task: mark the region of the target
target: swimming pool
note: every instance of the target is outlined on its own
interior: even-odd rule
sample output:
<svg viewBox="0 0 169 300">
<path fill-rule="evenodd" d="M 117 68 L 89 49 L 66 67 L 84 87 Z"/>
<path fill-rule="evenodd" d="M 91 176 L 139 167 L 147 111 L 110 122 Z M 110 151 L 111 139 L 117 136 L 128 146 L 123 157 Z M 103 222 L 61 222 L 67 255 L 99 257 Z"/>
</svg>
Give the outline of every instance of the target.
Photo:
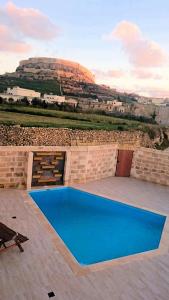
<svg viewBox="0 0 169 300">
<path fill-rule="evenodd" d="M 161 237 L 166 218 L 165 216 L 149 211 L 138 208 L 113 200 L 105 198 L 69 187 L 63 187 L 59 188 L 33 191 L 29 192 L 30 195 L 46 217 L 55 230 L 73 255 L 80 265 L 89 265 L 122 257 L 155 249 L 159 247 Z"/>
</svg>

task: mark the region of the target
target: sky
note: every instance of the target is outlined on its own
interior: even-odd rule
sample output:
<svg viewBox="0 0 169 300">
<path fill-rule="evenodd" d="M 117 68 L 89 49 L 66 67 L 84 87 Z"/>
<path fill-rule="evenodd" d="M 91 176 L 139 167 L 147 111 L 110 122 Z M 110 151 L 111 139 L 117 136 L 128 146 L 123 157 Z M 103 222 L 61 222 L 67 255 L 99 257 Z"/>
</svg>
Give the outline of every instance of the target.
<svg viewBox="0 0 169 300">
<path fill-rule="evenodd" d="M 96 82 L 108 85 L 121 91 L 136 93 L 147 96 L 156 97 L 169 97 L 169 40 L 168 36 L 169 28 L 169 0 L 144 0 L 140 1 L 132 0 L 125 0 L 121 1 L 117 0 L 47 0 L 20 0 L 8 1 L 0 0 L 0 74 L 7 72 L 14 72 L 20 60 L 35 56 L 56 57 L 76 61 L 88 68 L 95 74 Z"/>
</svg>

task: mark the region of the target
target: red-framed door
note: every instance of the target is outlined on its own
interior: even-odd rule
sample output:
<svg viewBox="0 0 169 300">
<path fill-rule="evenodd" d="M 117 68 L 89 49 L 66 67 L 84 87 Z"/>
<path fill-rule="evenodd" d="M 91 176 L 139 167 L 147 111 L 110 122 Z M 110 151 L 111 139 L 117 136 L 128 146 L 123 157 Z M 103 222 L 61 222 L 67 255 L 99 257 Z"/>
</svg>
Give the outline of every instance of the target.
<svg viewBox="0 0 169 300">
<path fill-rule="evenodd" d="M 131 168 L 132 164 L 133 155 L 133 151 L 129 150 L 118 150 L 118 155 L 117 159 L 116 172 L 115 176 L 120 177 L 129 177 L 130 175 Z"/>
</svg>

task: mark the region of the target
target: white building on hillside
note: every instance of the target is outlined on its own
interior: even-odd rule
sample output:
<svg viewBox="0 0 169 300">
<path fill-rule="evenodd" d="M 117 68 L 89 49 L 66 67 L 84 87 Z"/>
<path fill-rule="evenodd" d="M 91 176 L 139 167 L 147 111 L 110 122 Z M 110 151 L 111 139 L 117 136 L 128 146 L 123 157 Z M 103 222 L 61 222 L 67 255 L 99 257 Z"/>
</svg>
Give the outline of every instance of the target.
<svg viewBox="0 0 169 300">
<path fill-rule="evenodd" d="M 159 106 L 163 104 L 165 100 L 164 98 L 152 98 L 152 103 Z"/>
<path fill-rule="evenodd" d="M 122 102 L 117 100 L 113 100 L 112 103 L 114 106 L 115 107 L 119 107 L 123 105 L 123 103 Z"/>
<path fill-rule="evenodd" d="M 49 103 L 56 103 L 56 101 L 59 105 L 60 104 L 65 102 L 65 96 L 61 96 L 50 94 L 44 94 L 43 99 L 47 101 Z"/>
<path fill-rule="evenodd" d="M 15 96 L 24 97 L 33 98 L 37 97 L 35 98 L 40 98 L 41 96 L 41 94 L 40 93 L 33 90 L 21 88 L 16 86 L 17 87 L 7 88 L 7 92 L 5 93 L 8 95 Z"/>
<path fill-rule="evenodd" d="M 66 99 L 65 102 L 71 106 L 73 107 L 77 107 L 78 101 L 72 98 L 68 98 L 70 99 Z"/>
<path fill-rule="evenodd" d="M 55 103 L 59 104 L 66 103 L 70 105 L 71 106 L 76 107 L 77 105 L 77 100 L 70 98 L 66 99 L 65 96 L 62 96 L 50 94 L 48 95 L 49 94 L 44 94 L 43 99 L 44 100 L 49 103 Z"/>
</svg>

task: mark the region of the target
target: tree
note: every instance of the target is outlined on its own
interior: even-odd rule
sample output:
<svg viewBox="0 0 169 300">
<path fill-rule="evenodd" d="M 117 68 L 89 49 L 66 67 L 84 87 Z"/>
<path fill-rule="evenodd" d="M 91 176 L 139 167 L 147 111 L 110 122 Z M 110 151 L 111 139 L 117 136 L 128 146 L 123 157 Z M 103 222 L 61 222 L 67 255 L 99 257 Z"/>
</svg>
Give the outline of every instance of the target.
<svg viewBox="0 0 169 300">
<path fill-rule="evenodd" d="M 44 108 L 48 108 L 48 103 L 44 100 L 43 99 L 42 106 Z"/>
<path fill-rule="evenodd" d="M 42 107 L 42 103 L 43 103 L 41 99 L 37 98 L 33 98 L 31 104 L 34 106 L 38 106 Z"/>
<path fill-rule="evenodd" d="M 151 114 L 152 119 L 155 120 L 157 115 L 155 111 Z"/>
<path fill-rule="evenodd" d="M 14 103 L 14 100 L 11 96 L 9 99 L 8 97 L 8 101 L 10 104 Z"/>
<path fill-rule="evenodd" d="M 4 98 L 0 97 L 0 104 L 3 104 L 4 102 Z"/>
<path fill-rule="evenodd" d="M 21 99 L 20 100 L 20 104 L 27 105 L 28 106 L 30 104 L 28 99 L 29 98 L 25 97 Z"/>
</svg>

